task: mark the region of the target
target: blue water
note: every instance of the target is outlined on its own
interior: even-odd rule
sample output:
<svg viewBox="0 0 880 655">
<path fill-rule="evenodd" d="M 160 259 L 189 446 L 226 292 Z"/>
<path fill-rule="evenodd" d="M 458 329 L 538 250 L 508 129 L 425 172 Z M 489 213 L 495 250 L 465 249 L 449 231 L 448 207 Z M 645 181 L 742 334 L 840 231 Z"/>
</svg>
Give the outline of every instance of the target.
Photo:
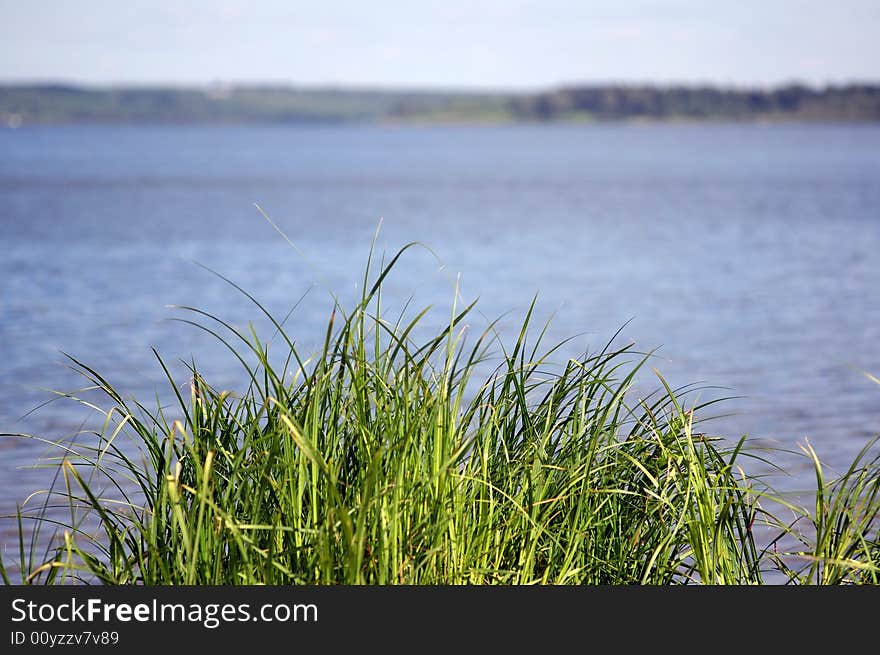
<svg viewBox="0 0 880 655">
<path fill-rule="evenodd" d="M 50 396 L 43 389 L 74 389 L 83 383 L 63 366 L 62 350 L 80 359 L 147 404 L 161 378 L 150 347 L 172 361 L 195 356 L 219 387 L 241 382 L 234 361 L 201 332 L 167 319 L 182 315 L 167 304 L 194 304 L 242 326 L 258 315 L 239 294 L 193 262 L 200 262 L 237 282 L 282 316 L 311 287 L 289 326 L 305 348 L 319 340 L 330 309 L 329 288 L 346 298 L 356 294 L 369 245 L 381 220 L 377 248 L 389 254 L 408 241 L 422 241 L 436 253 L 416 249 L 389 283 L 386 304 L 393 309 L 412 296 L 418 308 L 434 302 L 441 321 L 448 311 L 457 277 L 463 299 L 481 298 L 478 306 L 488 318 L 510 312 L 501 329 L 511 330 L 537 292 L 539 321 L 553 316 L 553 336 L 579 335 L 564 355 L 599 348 L 623 325 L 620 341 L 635 341 L 640 349 L 660 348 L 652 364 L 675 385 L 697 381 L 727 389 L 703 391 L 701 397 L 738 396 L 717 406 L 707 431 L 798 450 L 806 437 L 831 468 L 844 466 L 880 427 L 880 388 L 860 371 L 880 372 L 880 126 L 591 125 L 493 127 L 28 127 L 0 133 L 0 432 L 32 432 L 54 439 L 72 434 L 85 419 L 76 403 L 55 402 L 22 419 L 24 413 Z M 48 452 L 37 442 L 4 438 L 0 443 L 0 513 L 6 514 L 31 491 L 46 485 L 47 471 L 26 468 Z M 787 486 L 810 486 L 808 467 L 795 461 Z M 257 202 L 296 244 L 292 249 L 253 205 Z M 639 385 L 655 386 L 648 374 Z"/>
</svg>

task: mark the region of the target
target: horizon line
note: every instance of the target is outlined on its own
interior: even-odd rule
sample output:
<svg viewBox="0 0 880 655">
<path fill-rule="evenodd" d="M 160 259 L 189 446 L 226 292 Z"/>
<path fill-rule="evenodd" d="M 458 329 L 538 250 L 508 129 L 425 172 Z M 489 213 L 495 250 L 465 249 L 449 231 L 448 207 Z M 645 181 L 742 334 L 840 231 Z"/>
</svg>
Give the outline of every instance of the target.
<svg viewBox="0 0 880 655">
<path fill-rule="evenodd" d="M 65 87 L 92 90 L 137 89 L 189 89 L 210 90 L 244 88 L 262 88 L 295 89 L 321 91 L 353 91 L 482 94 L 533 94 L 572 88 L 610 88 L 701 89 L 709 88 L 726 91 L 771 91 L 784 88 L 799 87 L 817 91 L 835 88 L 859 86 L 875 87 L 880 86 L 880 78 L 872 80 L 854 78 L 818 83 L 796 78 L 773 83 L 755 83 L 694 80 L 667 81 L 633 80 L 597 80 L 568 81 L 542 85 L 516 87 L 492 86 L 408 84 L 345 82 L 298 82 L 290 80 L 217 80 L 201 82 L 166 81 L 112 81 L 98 82 L 59 77 L 55 78 L 42 78 L 0 79 L 0 87 Z"/>
</svg>

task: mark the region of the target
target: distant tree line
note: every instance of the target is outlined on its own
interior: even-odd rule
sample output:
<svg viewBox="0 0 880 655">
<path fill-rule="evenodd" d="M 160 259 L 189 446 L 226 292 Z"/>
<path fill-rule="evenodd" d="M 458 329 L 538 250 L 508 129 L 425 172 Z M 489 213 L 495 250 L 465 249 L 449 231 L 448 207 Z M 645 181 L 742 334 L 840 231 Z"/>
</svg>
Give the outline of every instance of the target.
<svg viewBox="0 0 880 655">
<path fill-rule="evenodd" d="M 880 85 L 854 85 L 816 89 L 800 85 L 791 85 L 769 90 L 734 90 L 709 87 L 596 86 L 568 87 L 518 98 L 512 100 L 512 113 L 517 119 L 554 120 L 575 115 L 582 115 L 601 120 L 647 118 L 652 119 L 731 119 L 736 120 L 768 118 L 815 120 L 880 120 Z"/>
<path fill-rule="evenodd" d="M 522 94 L 426 91 L 362 90 L 339 88 L 305 88 L 286 86 L 249 86 L 192 88 L 84 87 L 56 84 L 52 85 L 0 85 L 0 124 L 12 127 L 34 123 L 197 123 L 426 121 L 431 122 L 469 121 L 484 122 L 581 120 L 757 120 L 880 121 L 880 85 L 868 84 L 812 88 L 798 84 L 766 90 L 679 86 L 665 87 L 625 85 L 570 86 L 544 92 Z"/>
</svg>

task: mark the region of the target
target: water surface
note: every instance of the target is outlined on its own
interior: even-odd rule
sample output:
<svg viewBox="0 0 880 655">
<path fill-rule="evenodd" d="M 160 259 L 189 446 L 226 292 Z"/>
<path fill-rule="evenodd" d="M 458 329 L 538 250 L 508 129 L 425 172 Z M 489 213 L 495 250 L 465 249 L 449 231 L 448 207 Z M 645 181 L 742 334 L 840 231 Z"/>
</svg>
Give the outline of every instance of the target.
<svg viewBox="0 0 880 655">
<path fill-rule="evenodd" d="M 73 354 L 140 399 L 149 399 L 161 377 L 150 348 L 155 347 L 169 359 L 196 357 L 222 387 L 240 381 L 234 362 L 199 332 L 171 320 L 170 304 L 196 304 L 242 326 L 258 316 L 242 297 L 193 262 L 200 262 L 233 279 L 282 316 L 310 286 L 311 292 L 291 320 L 291 331 L 305 344 L 319 339 L 330 308 L 327 287 L 346 297 L 355 295 L 370 242 L 382 219 L 378 248 L 390 253 L 412 239 L 430 245 L 445 267 L 426 251 L 414 251 L 388 286 L 387 304 L 398 307 L 411 295 L 418 307 L 434 303 L 445 318 L 457 275 L 463 298 L 478 298 L 486 317 L 511 312 L 502 327 L 511 328 L 537 292 L 540 320 L 553 316 L 553 336 L 577 336 L 565 355 L 599 348 L 625 323 L 621 338 L 659 352 L 653 364 L 675 385 L 698 381 L 727 388 L 704 391 L 702 397 L 738 396 L 718 406 L 712 432 L 793 448 L 808 438 L 831 467 L 843 467 L 880 427 L 880 388 L 860 372 L 880 373 L 880 127 L 836 125 L 592 125 L 586 126 L 452 127 L 28 127 L 0 132 L 0 430 L 58 438 L 75 432 L 84 415 L 73 403 L 54 403 L 23 419 L 21 415 L 48 397 L 46 388 L 70 390 L 82 383 L 62 365 L 61 350 Z M 32 490 L 46 484 L 47 471 L 26 469 L 46 450 L 34 441 L 0 440 L 0 513 L 7 513 Z M 809 469 L 796 463 L 787 486 L 809 487 Z M 302 252 L 292 249 L 258 213 L 258 202 Z"/>
</svg>

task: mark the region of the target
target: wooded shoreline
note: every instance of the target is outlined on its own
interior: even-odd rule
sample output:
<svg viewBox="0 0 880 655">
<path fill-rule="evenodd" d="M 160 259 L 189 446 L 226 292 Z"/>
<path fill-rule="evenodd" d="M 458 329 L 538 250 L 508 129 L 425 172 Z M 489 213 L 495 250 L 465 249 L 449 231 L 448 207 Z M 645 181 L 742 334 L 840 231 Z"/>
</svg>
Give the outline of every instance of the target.
<svg viewBox="0 0 880 655">
<path fill-rule="evenodd" d="M 817 88 L 794 84 L 768 89 L 727 88 L 708 86 L 574 85 L 533 92 L 446 91 L 264 85 L 184 87 L 84 86 L 65 84 L 0 84 L 0 125 L 103 123 L 111 124 L 166 123 L 196 124 L 253 123 L 386 123 L 405 122 L 450 123 L 465 122 L 484 123 L 635 120 L 662 121 L 721 120 L 725 121 L 880 122 L 880 84 L 855 84 Z"/>
</svg>

